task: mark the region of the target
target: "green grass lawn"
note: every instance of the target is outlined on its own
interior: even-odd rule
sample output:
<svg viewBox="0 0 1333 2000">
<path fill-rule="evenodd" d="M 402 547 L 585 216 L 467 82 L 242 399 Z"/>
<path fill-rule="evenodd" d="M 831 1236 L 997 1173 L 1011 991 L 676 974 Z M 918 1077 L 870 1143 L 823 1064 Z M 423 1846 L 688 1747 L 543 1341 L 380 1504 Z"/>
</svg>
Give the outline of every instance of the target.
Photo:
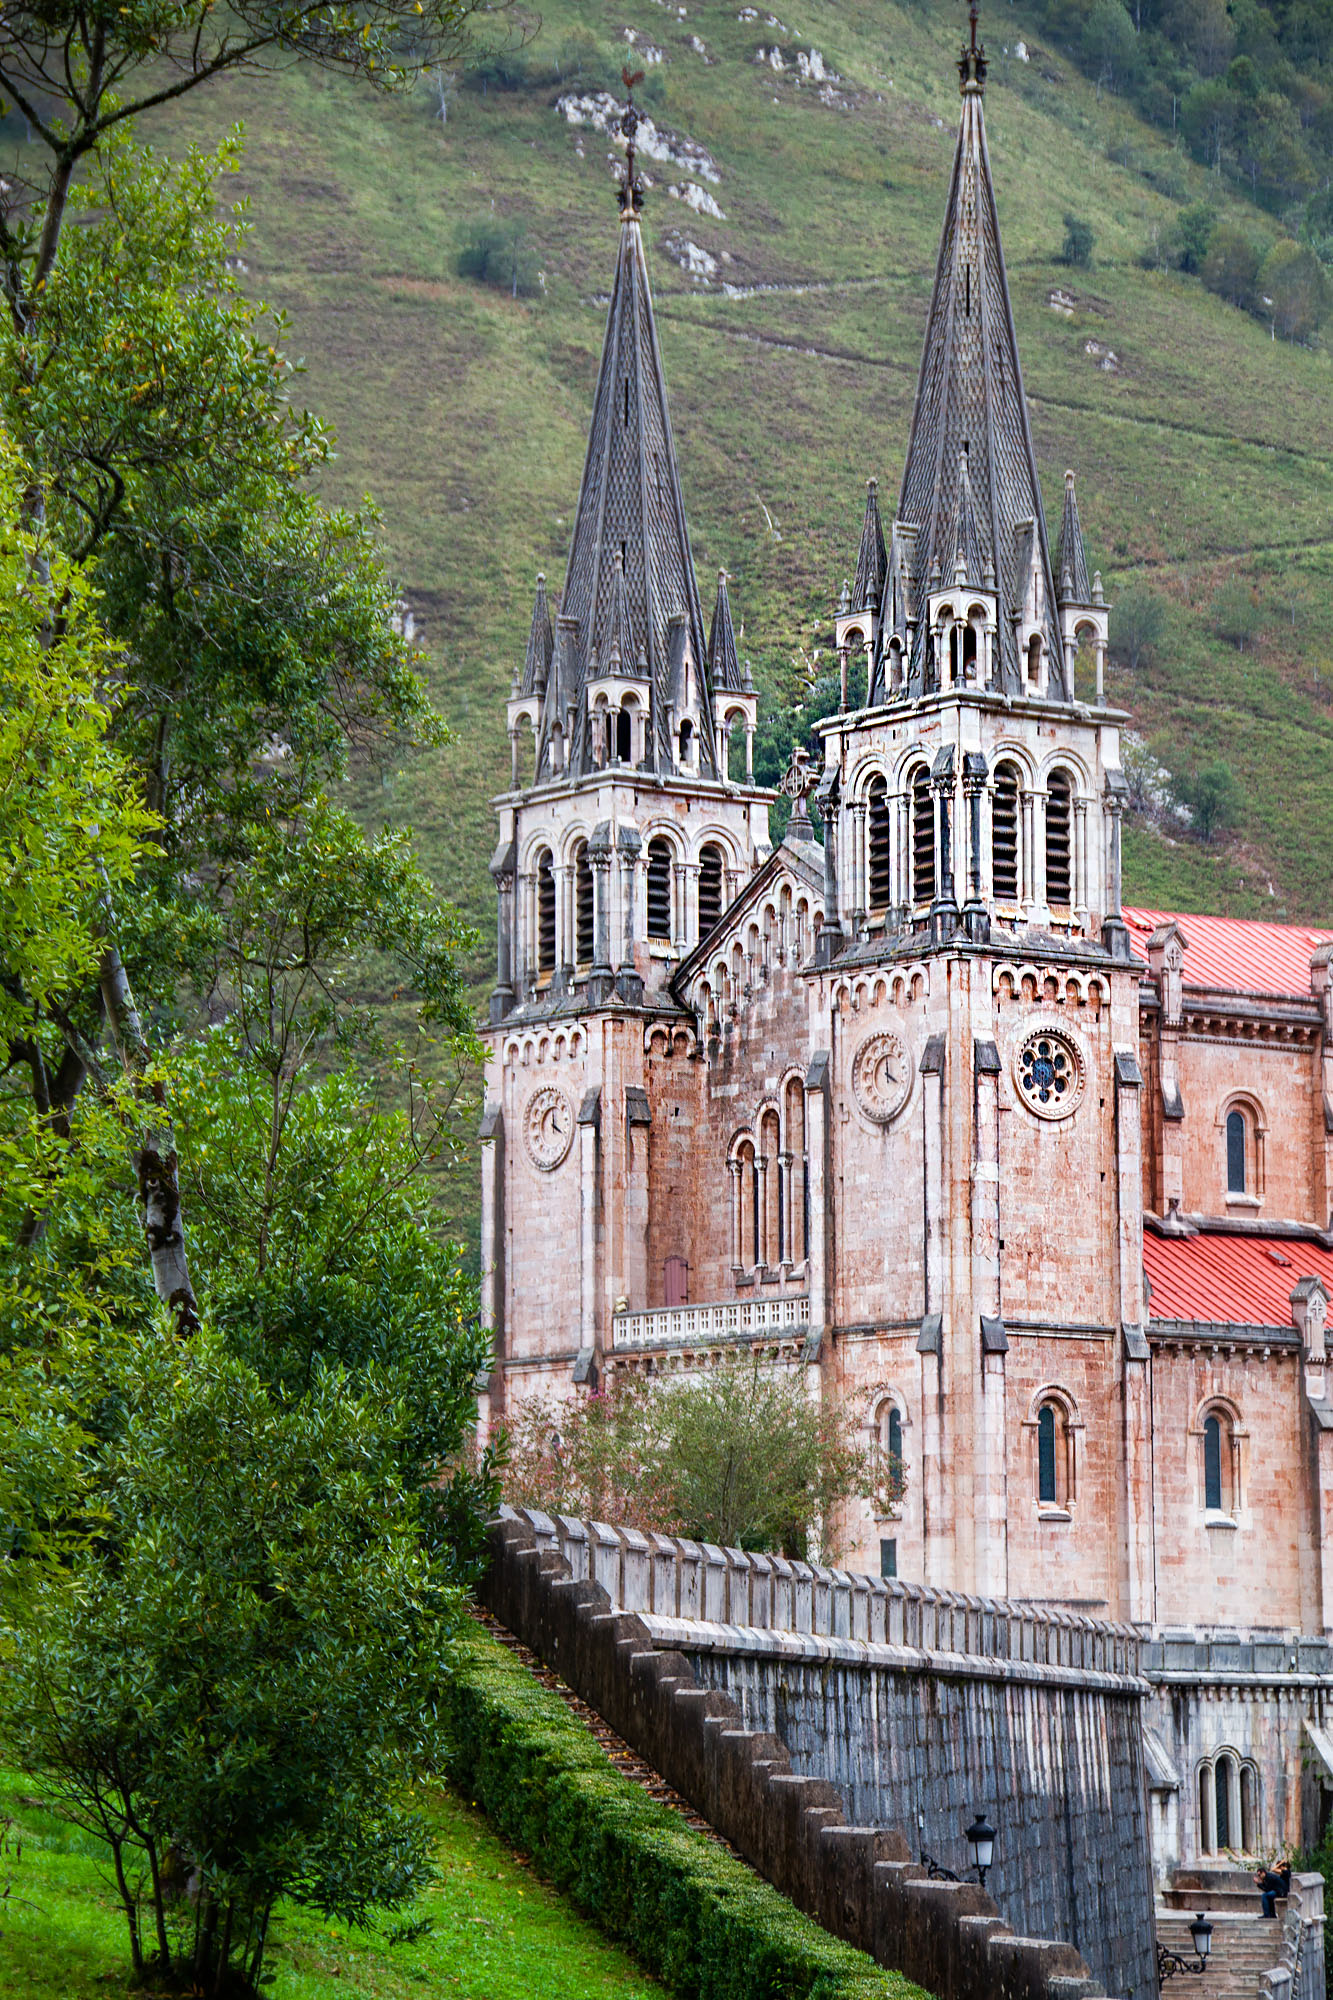
<svg viewBox="0 0 1333 2000">
<path fill-rule="evenodd" d="M 443 1789 L 432 1792 L 428 1806 L 437 1834 L 442 1882 L 396 1922 L 430 1919 L 431 1929 L 416 1941 L 397 1944 L 281 1905 L 268 1960 L 273 2000 L 396 2000 L 425 1993 L 464 2000 L 665 2000 L 664 1991 L 623 1952 L 609 1943 L 496 1836 L 469 1803 Z M 0 1772 L 0 1813 L 16 1820 L 22 1843 L 18 1860 L 0 1862 L 0 1895 L 9 1881 L 9 1895 L 0 1904 L 0 2000 L 78 2000 L 132 1992 L 123 1919 L 100 1845 L 34 1802 L 32 1781 Z"/>
</svg>

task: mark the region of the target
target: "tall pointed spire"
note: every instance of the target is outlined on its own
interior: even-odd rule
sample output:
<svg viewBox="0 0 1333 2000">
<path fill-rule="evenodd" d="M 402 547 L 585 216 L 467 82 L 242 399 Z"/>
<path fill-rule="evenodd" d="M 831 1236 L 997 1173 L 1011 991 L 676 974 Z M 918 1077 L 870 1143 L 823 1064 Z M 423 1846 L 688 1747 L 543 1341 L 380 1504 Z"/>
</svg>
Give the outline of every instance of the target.
<svg viewBox="0 0 1333 2000">
<path fill-rule="evenodd" d="M 536 589 L 529 635 L 526 649 L 522 679 L 519 691 L 523 696 L 545 692 L 554 646 L 554 638 L 547 597 L 545 574 L 539 573 L 536 580 Z"/>
<path fill-rule="evenodd" d="M 749 676 L 740 667 L 729 600 L 727 571 L 719 568 L 717 593 L 710 631 L 708 657 L 713 690 L 720 692 L 740 692 L 749 689 Z"/>
<path fill-rule="evenodd" d="M 703 776 L 718 776 L 703 618 L 692 558 L 639 220 L 644 195 L 634 167 L 634 135 L 639 119 L 631 97 L 620 124 L 627 142 L 627 172 L 620 188 L 620 238 L 585 464 L 561 604 L 561 634 L 570 620 L 575 670 L 575 720 L 566 767 L 576 773 L 593 768 L 586 685 L 594 667 L 605 673 L 613 646 L 618 647 L 620 671 L 648 678 L 650 711 L 646 763 L 661 772 L 672 771 L 680 761 L 681 727 L 689 722 L 690 768 Z M 682 687 L 689 690 L 689 715 L 679 713 Z"/>
<path fill-rule="evenodd" d="M 1017 612 L 1042 640 L 1050 671 L 1049 692 L 1058 698 L 1066 692 L 1048 544 L 995 203 L 984 121 L 985 52 L 976 39 L 976 6 L 972 8 L 970 41 L 959 62 L 962 97 L 960 128 L 940 246 L 897 518 L 914 538 L 916 575 L 950 579 L 955 565 L 961 489 L 966 476 L 972 492 L 972 515 L 982 571 L 989 567 L 998 593 L 998 683 L 1015 694 L 1023 686 Z M 926 685 L 928 635 L 924 619 L 916 625 L 910 677 L 917 688 Z M 893 629 L 886 603 L 885 631 Z"/>
<path fill-rule="evenodd" d="M 851 609 L 855 611 L 878 610 L 883 591 L 886 572 L 886 551 L 877 495 L 877 481 L 872 478 L 867 483 L 867 495 L 856 571 L 851 600 Z"/>
<path fill-rule="evenodd" d="M 1091 592 L 1085 547 L 1075 492 L 1075 476 L 1072 470 L 1067 470 L 1065 476 L 1065 491 L 1063 513 L 1055 566 L 1058 596 L 1060 601 L 1080 605 L 1091 603 Z"/>
</svg>

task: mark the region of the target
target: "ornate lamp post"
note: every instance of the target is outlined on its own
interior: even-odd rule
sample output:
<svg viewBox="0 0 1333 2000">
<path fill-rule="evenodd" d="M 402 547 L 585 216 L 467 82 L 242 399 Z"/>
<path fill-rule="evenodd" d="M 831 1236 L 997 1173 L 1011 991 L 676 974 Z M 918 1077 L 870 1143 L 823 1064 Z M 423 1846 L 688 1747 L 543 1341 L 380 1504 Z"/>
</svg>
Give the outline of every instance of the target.
<svg viewBox="0 0 1333 2000">
<path fill-rule="evenodd" d="M 1190 1962 L 1183 1954 L 1172 1951 L 1159 1943 L 1157 1953 L 1158 1961 L 1159 1991 L 1169 1978 L 1181 1974 L 1201 1976 L 1205 1973 L 1210 1952 L 1213 1926 L 1203 1913 L 1199 1913 L 1189 1927 L 1195 1951 L 1195 1962 Z"/>
</svg>

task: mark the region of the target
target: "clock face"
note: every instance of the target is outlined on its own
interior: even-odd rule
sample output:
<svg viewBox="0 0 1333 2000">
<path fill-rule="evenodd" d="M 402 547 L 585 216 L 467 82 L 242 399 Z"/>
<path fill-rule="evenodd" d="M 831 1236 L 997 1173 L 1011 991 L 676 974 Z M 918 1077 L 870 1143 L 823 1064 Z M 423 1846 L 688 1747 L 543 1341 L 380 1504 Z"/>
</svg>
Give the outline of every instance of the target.
<svg viewBox="0 0 1333 2000">
<path fill-rule="evenodd" d="M 856 1100 L 863 1113 L 875 1123 L 888 1124 L 903 1110 L 911 1093 L 913 1072 L 910 1058 L 897 1035 L 886 1030 L 869 1036 L 859 1046 L 853 1061 L 852 1084 Z"/>
<path fill-rule="evenodd" d="M 535 1092 L 529 1100 L 524 1114 L 523 1129 L 526 1148 L 534 1164 L 543 1171 L 551 1171 L 563 1161 L 570 1148 L 574 1126 L 573 1107 L 564 1092 L 554 1087 L 543 1087 Z"/>
</svg>

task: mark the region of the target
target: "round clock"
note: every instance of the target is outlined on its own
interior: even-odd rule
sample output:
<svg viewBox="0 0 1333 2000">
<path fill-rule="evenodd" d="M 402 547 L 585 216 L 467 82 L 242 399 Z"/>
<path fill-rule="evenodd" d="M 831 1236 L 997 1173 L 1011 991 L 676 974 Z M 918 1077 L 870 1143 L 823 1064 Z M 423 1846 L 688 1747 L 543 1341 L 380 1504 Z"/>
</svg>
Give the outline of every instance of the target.
<svg viewBox="0 0 1333 2000">
<path fill-rule="evenodd" d="M 870 1035 L 859 1045 L 853 1061 L 852 1086 L 857 1103 L 864 1114 L 875 1123 L 888 1124 L 902 1111 L 911 1093 L 913 1068 L 901 1041 L 893 1032 L 881 1031 Z"/>
<path fill-rule="evenodd" d="M 530 1158 L 540 1170 L 549 1171 L 559 1166 L 569 1152 L 574 1130 L 574 1115 L 570 1101 L 561 1089 L 549 1086 L 536 1090 L 528 1101 L 523 1122 L 524 1141 Z"/>
</svg>

